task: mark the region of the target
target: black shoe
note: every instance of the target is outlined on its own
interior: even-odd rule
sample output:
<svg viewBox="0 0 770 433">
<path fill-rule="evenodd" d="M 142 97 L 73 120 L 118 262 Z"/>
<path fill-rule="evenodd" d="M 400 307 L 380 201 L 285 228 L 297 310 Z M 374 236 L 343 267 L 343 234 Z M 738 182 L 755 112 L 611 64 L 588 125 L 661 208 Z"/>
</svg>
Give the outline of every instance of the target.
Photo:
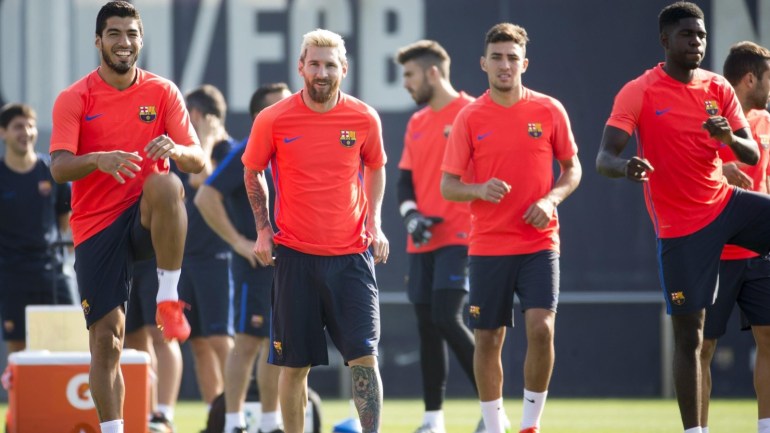
<svg viewBox="0 0 770 433">
<path fill-rule="evenodd" d="M 231 433 L 247 433 L 247 429 L 244 427 L 234 427 Z"/>
<path fill-rule="evenodd" d="M 258 433 L 284 433 L 284 430 L 283 430 L 279 428 L 269 432 L 264 432 L 260 429 L 259 428 Z"/>
</svg>

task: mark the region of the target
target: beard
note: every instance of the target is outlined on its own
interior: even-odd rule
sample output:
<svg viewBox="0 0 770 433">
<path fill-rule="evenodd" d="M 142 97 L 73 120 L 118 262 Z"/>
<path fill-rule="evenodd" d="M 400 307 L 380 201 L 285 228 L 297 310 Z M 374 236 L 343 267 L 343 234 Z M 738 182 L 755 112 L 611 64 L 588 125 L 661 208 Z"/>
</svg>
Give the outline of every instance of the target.
<svg viewBox="0 0 770 433">
<path fill-rule="evenodd" d="M 111 60 L 109 52 L 103 48 L 102 51 L 102 58 L 106 66 L 118 74 L 123 75 L 127 74 L 135 64 L 137 60 L 137 56 L 132 57 L 126 62 L 120 62 L 116 63 Z"/>
<path fill-rule="evenodd" d="M 336 96 L 339 90 L 340 85 L 340 81 L 322 80 L 311 80 L 305 79 L 305 88 L 308 89 L 308 94 L 313 101 L 317 103 L 326 103 Z M 319 83 L 328 83 L 329 86 L 327 90 L 317 90 L 314 85 Z"/>
<path fill-rule="evenodd" d="M 423 85 L 416 89 L 412 92 L 410 92 L 413 99 L 417 105 L 427 104 L 433 97 L 434 93 L 434 89 L 425 82 Z"/>
</svg>

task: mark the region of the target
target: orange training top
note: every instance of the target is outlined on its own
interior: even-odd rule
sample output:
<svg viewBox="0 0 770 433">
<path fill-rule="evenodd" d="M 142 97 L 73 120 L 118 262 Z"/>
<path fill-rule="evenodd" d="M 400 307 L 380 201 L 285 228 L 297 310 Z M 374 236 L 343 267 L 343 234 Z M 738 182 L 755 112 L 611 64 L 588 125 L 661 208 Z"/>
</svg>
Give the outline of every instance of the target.
<svg viewBox="0 0 770 433">
<path fill-rule="evenodd" d="M 370 169 L 380 169 L 386 162 L 379 117 L 375 110 L 357 99 L 342 93 L 336 106 L 326 113 L 318 113 L 308 108 L 303 101 L 300 92 L 265 109 L 255 119 L 242 160 L 247 169 L 262 171 L 270 164 L 276 191 L 275 219 L 278 231 L 274 239 L 275 243 L 309 254 L 327 256 L 360 253 L 367 249 L 372 239 L 365 226 L 368 213 L 364 184 L 364 166 Z"/>
<path fill-rule="evenodd" d="M 658 238 L 673 238 L 692 234 L 713 221 L 727 204 L 733 187 L 728 185 L 722 176 L 721 165 L 717 152 L 722 143 L 710 137 L 702 125 L 710 116 L 724 116 L 734 131 L 748 126 L 732 87 L 722 76 L 702 69 L 697 69 L 691 82 L 685 84 L 670 77 L 663 69 L 662 63 L 625 85 L 616 97 L 612 112 L 607 124 L 631 134 L 637 132 L 638 156 L 648 159 L 654 169 L 644 187 L 647 207 Z"/>
<path fill-rule="evenodd" d="M 754 139 L 759 144 L 760 156 L 759 162 L 754 166 L 738 163 L 739 168 L 752 178 L 753 184 L 752 190 L 761 193 L 768 194 L 767 179 L 770 174 L 770 114 L 765 110 L 751 110 L 746 117 L 749 123 Z M 758 253 L 733 245 L 726 245 L 721 256 L 721 260 L 737 260 L 758 257 Z M 727 146 L 723 146 L 719 151 L 719 155 L 722 160 L 726 162 L 730 162 L 737 159 L 731 149 Z"/>
<path fill-rule="evenodd" d="M 147 157 L 143 149 L 153 139 L 163 134 L 167 135 L 176 143 L 186 145 L 197 144 L 198 140 L 186 110 L 182 94 L 171 81 L 137 68 L 137 76 L 134 84 L 122 91 L 107 84 L 98 74 L 98 69 L 90 73 L 60 93 L 53 106 L 53 128 L 49 152 L 64 150 L 79 156 L 94 152 L 114 151 L 118 150 L 137 153 L 144 159 L 139 163 L 141 171 L 133 178 L 124 177 L 126 183 L 120 184 L 109 174 L 97 170 L 72 183 L 72 210 L 71 225 L 75 246 L 81 243 L 108 226 L 123 212 L 139 199 L 146 177 L 155 172 L 168 172 L 168 165 L 166 160 L 153 161 Z"/>
<path fill-rule="evenodd" d="M 416 248 L 411 238 L 407 235 L 407 252 L 412 253 L 429 252 L 448 245 L 468 245 L 468 235 L 470 228 L 470 209 L 468 203 L 454 202 L 446 200 L 441 196 L 440 188 L 441 174 L 440 168 L 452 124 L 459 111 L 475 99 L 462 92 L 459 96 L 440 110 L 436 111 L 427 106 L 412 115 L 406 129 L 404 140 L 404 148 L 399 165 L 400 169 L 411 171 L 418 211 L 424 215 L 442 217 L 444 221 L 430 228 L 432 236 L 428 243 Z"/>
<path fill-rule="evenodd" d="M 559 223 L 556 214 L 545 229 L 539 230 L 523 221 L 523 216 L 527 209 L 550 191 L 554 182 L 553 159 L 562 161 L 570 159 L 578 153 L 566 111 L 556 99 L 524 88 L 522 99 L 510 107 L 501 106 L 492 100 L 488 91 L 473 103 L 465 107 L 458 115 L 452 129 L 441 169 L 447 173 L 462 176 L 471 162 L 473 169 L 471 183 L 483 183 L 495 176 L 511 185 L 512 190 L 497 204 L 481 200 L 471 201 L 471 229 L 469 254 L 486 256 L 528 254 L 546 250 L 559 251 Z"/>
</svg>

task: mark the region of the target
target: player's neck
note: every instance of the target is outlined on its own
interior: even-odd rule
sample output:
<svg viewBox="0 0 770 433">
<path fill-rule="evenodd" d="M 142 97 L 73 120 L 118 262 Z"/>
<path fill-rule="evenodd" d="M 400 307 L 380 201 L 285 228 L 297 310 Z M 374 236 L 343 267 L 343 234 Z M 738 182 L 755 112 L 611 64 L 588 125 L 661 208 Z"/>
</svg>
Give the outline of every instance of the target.
<svg viewBox="0 0 770 433">
<path fill-rule="evenodd" d="M 109 67 L 102 64 L 97 71 L 99 75 L 105 83 L 114 88 L 121 91 L 126 89 L 132 85 L 136 80 L 138 73 L 137 69 L 134 65 L 126 74 L 120 74 L 116 72 Z"/>
<path fill-rule="evenodd" d="M 433 111 L 439 111 L 456 99 L 456 98 L 460 96 L 458 92 L 447 82 L 445 84 L 443 81 L 441 85 L 434 89 L 434 94 L 428 104 Z"/>
<path fill-rule="evenodd" d="M 494 87 L 490 87 L 490 96 L 493 101 L 498 104 L 505 107 L 510 107 L 517 103 L 523 96 L 523 87 L 521 84 L 517 84 L 510 89 L 505 91 L 497 89 Z"/>
<path fill-rule="evenodd" d="M 686 84 L 691 82 L 695 75 L 695 69 L 683 68 L 676 64 L 667 60 L 664 64 L 663 67 L 664 72 L 672 78 L 682 83 Z"/>
<path fill-rule="evenodd" d="M 33 169 L 37 161 L 37 155 L 33 152 L 29 152 L 22 154 L 6 150 L 4 161 L 8 168 L 17 173 L 27 173 Z"/>
</svg>

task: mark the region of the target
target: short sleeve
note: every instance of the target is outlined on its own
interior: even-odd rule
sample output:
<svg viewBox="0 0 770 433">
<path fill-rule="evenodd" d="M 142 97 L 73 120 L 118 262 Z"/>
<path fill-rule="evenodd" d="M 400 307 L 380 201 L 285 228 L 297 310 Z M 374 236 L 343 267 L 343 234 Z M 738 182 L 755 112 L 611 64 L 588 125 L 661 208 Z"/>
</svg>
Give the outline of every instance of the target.
<svg viewBox="0 0 770 433">
<path fill-rule="evenodd" d="M 559 101 L 554 101 L 551 110 L 553 121 L 553 131 L 552 144 L 554 151 L 554 156 L 556 160 L 563 161 L 570 159 L 577 154 L 577 146 L 571 129 L 571 125 L 566 111 Z"/>
<path fill-rule="evenodd" d="M 271 114 L 272 110 L 265 110 L 258 114 L 253 123 L 244 154 L 242 157 L 242 161 L 245 167 L 251 170 L 262 171 L 266 169 L 270 159 L 277 149 L 272 138 L 272 125 L 275 119 Z"/>
<path fill-rule="evenodd" d="M 49 151 L 51 153 L 60 150 L 65 150 L 77 155 L 79 145 L 80 133 L 80 125 L 81 119 L 84 113 L 83 101 L 80 95 L 72 91 L 64 90 L 57 98 L 54 104 L 53 111 L 53 125 Z"/>
<path fill-rule="evenodd" d="M 739 130 L 743 128 L 749 128 L 749 125 L 743 112 L 742 107 L 732 87 L 728 82 L 724 81 L 721 85 L 722 92 L 722 100 L 720 104 L 722 108 L 722 116 L 727 119 L 733 131 Z"/>
<path fill-rule="evenodd" d="M 376 169 L 385 165 L 387 158 L 384 149 L 382 134 L 382 130 L 380 118 L 374 109 L 370 108 L 367 115 L 369 116 L 369 130 L 366 141 L 361 148 L 361 155 L 364 165 L 368 168 Z"/>
<path fill-rule="evenodd" d="M 183 96 L 176 86 L 170 83 L 167 97 L 166 112 L 164 117 L 166 120 L 165 127 L 166 133 L 176 144 L 187 145 L 199 144 L 197 136 L 191 122 L 188 111 L 185 106 Z"/>
<path fill-rule="evenodd" d="M 412 128 L 412 120 L 411 118 L 407 125 L 406 130 L 404 135 L 402 155 L 397 168 L 404 170 L 412 170 L 412 164 L 410 152 L 411 147 Z"/>
<path fill-rule="evenodd" d="M 441 167 L 441 171 L 454 175 L 463 176 L 466 172 L 472 157 L 472 148 L 473 144 L 467 122 L 468 114 L 467 107 L 458 114 L 453 123 L 446 147 Z"/>
<path fill-rule="evenodd" d="M 620 129 L 631 135 L 632 135 L 638 123 L 640 113 L 644 94 L 643 90 L 637 79 L 626 84 L 616 96 L 614 102 L 611 114 L 606 124 Z"/>
</svg>

